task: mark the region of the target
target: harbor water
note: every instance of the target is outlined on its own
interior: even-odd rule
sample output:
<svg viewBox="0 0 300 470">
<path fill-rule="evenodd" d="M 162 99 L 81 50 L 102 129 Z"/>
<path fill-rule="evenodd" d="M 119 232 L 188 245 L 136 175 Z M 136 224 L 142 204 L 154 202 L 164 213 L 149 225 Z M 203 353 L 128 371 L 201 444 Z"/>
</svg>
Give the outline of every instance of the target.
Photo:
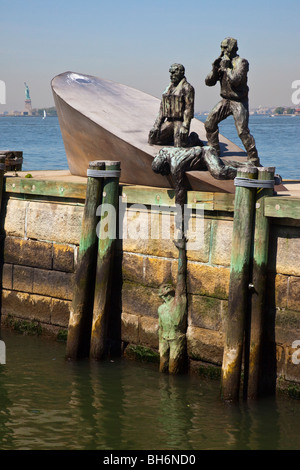
<svg viewBox="0 0 300 470">
<path fill-rule="evenodd" d="M 65 343 L 36 336 L 27 336 L 4 330 L 1 336 L 6 345 L 6 364 L 0 365 L 0 450 L 7 450 L 182 450 L 277 450 L 300 449 L 300 402 L 285 396 L 263 400 L 254 405 L 227 406 L 221 401 L 219 391 L 219 380 L 202 378 L 198 376 L 170 376 L 159 373 L 157 364 L 141 363 L 126 359 L 108 360 L 103 363 L 94 363 L 87 360 L 71 362 L 65 360 Z"/>
<path fill-rule="evenodd" d="M 281 394 L 275 397 L 264 399 L 255 404 L 241 402 L 238 406 L 226 406 L 220 398 L 220 380 L 204 378 L 197 375 L 188 375 L 173 377 L 159 373 L 157 364 L 137 362 L 122 358 L 98 363 L 88 361 L 70 362 L 65 360 L 65 343 L 36 336 L 24 335 L 2 329 L 1 338 L 6 347 L 6 364 L 0 365 L 0 450 L 165 450 L 281 450 L 298 450 L 300 446 L 300 401 Z M 22 150 L 24 159 L 23 167 L 24 171 L 64 169 L 68 167 L 57 117 L 42 118 L 34 117 L 0 117 L 1 149 Z M 300 117 L 285 117 L 251 116 L 250 129 L 255 138 L 263 166 L 276 166 L 276 172 L 286 179 L 300 179 Z M 232 118 L 219 125 L 221 132 L 240 146 Z"/>
<path fill-rule="evenodd" d="M 23 151 L 23 171 L 38 170 L 69 169 L 57 117 L 48 117 L 44 120 L 40 117 L 0 117 L 0 144 L 1 150 L 11 149 Z M 277 116 L 271 117 L 267 115 L 251 115 L 249 123 L 250 131 L 255 138 L 262 166 L 276 166 L 276 172 L 286 179 L 300 179 L 300 116 Z M 221 133 L 242 148 L 241 142 L 237 135 L 233 119 L 229 117 L 219 125 Z M 200 116 L 199 119 L 204 122 L 207 116 Z"/>
</svg>

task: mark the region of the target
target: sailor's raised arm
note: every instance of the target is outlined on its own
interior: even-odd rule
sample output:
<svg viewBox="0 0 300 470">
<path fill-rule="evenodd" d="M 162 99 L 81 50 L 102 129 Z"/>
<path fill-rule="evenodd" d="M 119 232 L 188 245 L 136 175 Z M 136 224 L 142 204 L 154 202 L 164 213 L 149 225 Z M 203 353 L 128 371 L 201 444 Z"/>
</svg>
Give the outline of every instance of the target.
<svg viewBox="0 0 300 470">
<path fill-rule="evenodd" d="M 177 298 L 182 296 L 186 296 L 187 292 L 186 278 L 187 276 L 187 263 L 186 246 L 186 242 L 185 238 L 180 239 L 182 240 L 178 240 L 174 241 L 175 246 L 179 249 L 178 264 L 177 279 L 175 297 Z"/>
<path fill-rule="evenodd" d="M 220 58 L 219 58 L 215 60 L 212 65 L 212 69 L 205 79 L 205 84 L 208 86 L 214 86 L 220 78 L 220 72 L 219 68 L 220 64 Z"/>
<path fill-rule="evenodd" d="M 249 64 L 247 60 L 239 58 L 239 59 L 235 61 L 232 68 L 227 68 L 226 70 L 227 76 L 230 80 L 232 84 L 232 85 L 237 86 L 243 83 L 247 80 L 247 76 L 249 69 Z"/>
</svg>

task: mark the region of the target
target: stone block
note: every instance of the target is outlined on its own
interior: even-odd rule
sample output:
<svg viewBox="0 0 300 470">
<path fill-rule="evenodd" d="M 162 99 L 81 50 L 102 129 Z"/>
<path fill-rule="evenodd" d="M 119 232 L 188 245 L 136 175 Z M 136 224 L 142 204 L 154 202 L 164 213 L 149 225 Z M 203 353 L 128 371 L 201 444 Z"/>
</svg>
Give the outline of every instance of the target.
<svg viewBox="0 0 300 470">
<path fill-rule="evenodd" d="M 2 276 L 2 288 L 7 289 L 12 289 L 12 282 L 13 276 L 12 272 L 13 270 L 13 266 L 10 264 L 5 264 L 3 265 Z"/>
<path fill-rule="evenodd" d="M 214 298 L 196 295 L 189 295 L 188 303 L 189 309 L 189 325 L 194 326 L 219 331 L 222 326 L 222 300 Z"/>
<path fill-rule="evenodd" d="M 296 276 L 300 276 L 300 227 L 288 226 L 280 226 L 272 225 L 270 233 L 269 254 L 269 267 L 272 271 L 283 274 Z"/>
<path fill-rule="evenodd" d="M 232 233 L 233 229 L 233 221 L 217 220 L 213 220 L 212 233 L 211 260 L 211 263 L 215 265 L 230 266 L 231 260 Z"/>
<path fill-rule="evenodd" d="M 300 312 L 283 309 L 278 309 L 276 313 L 275 323 L 275 327 L 276 343 L 288 344 L 290 345 L 296 340 L 300 339 Z"/>
<path fill-rule="evenodd" d="M 223 352 L 224 342 L 223 335 L 219 332 L 214 331 L 196 327 L 189 326 L 187 330 L 187 350 L 189 358 L 206 362 L 212 363 L 218 365 L 222 365 L 223 356 Z"/>
<path fill-rule="evenodd" d="M 66 272 L 74 272 L 74 247 L 68 245 L 60 244 L 55 244 L 57 243 L 53 244 L 53 270 L 61 271 Z"/>
<path fill-rule="evenodd" d="M 197 294 L 209 297 L 215 297 L 221 299 L 227 299 L 229 291 L 230 272 L 229 268 L 204 265 L 191 262 L 188 262 L 188 273 L 187 278 L 188 292 L 192 294 Z"/>
<path fill-rule="evenodd" d="M 168 258 L 178 258 L 178 251 L 173 242 L 176 235 L 174 214 L 169 209 L 163 209 L 160 213 L 157 208 L 151 212 L 145 209 L 140 211 L 132 209 L 133 206 L 126 211 L 127 221 L 125 225 L 128 229 L 123 231 L 123 250 L 127 252 L 138 253 L 146 255 Z M 187 224 L 187 234 L 188 238 L 187 253 L 188 259 L 203 262 L 208 262 L 209 258 L 211 220 L 207 219 L 203 219 L 199 216 L 193 215 L 189 220 Z"/>
<path fill-rule="evenodd" d="M 292 345 L 286 345 L 284 348 L 284 366 L 282 372 L 282 374 L 287 381 L 299 383 L 300 381 L 300 348 L 298 344 L 294 346 L 296 347 L 292 347 Z"/>
<path fill-rule="evenodd" d="M 211 229 L 212 223 L 211 219 L 206 219 L 196 215 L 189 219 L 187 237 L 188 240 L 187 245 L 187 259 L 190 260 L 205 263 L 209 262 L 210 250 Z"/>
<path fill-rule="evenodd" d="M 123 252 L 122 261 L 122 276 L 124 280 L 132 281 L 134 282 L 143 283 L 143 271 L 144 257 L 138 254 L 135 254 Z"/>
<path fill-rule="evenodd" d="M 51 315 L 51 311 L 52 299 L 48 297 L 14 291 L 6 290 L 2 290 L 2 312 L 7 315 L 11 315 L 13 317 L 21 318 L 29 320 L 35 320 L 46 323 L 50 323 Z"/>
<path fill-rule="evenodd" d="M 288 292 L 288 276 L 277 274 L 275 277 L 275 303 L 277 307 L 282 308 L 286 308 L 287 306 Z"/>
<path fill-rule="evenodd" d="M 139 340 L 139 316 L 130 314 L 123 312 L 121 316 L 121 337 L 122 341 L 129 343 L 138 344 Z"/>
<path fill-rule="evenodd" d="M 71 301 L 64 300 L 52 298 L 51 307 L 51 324 L 60 326 L 64 327 L 68 327 L 69 322 L 69 318 L 71 305 Z"/>
<path fill-rule="evenodd" d="M 150 287 L 146 287 L 132 282 L 125 281 L 123 284 L 122 293 L 122 311 L 126 311 L 128 313 L 136 315 L 140 315 L 151 316 L 155 318 L 157 317 L 157 311 L 159 306 L 162 302 L 158 295 L 158 290 Z"/>
<path fill-rule="evenodd" d="M 178 251 L 173 243 L 174 235 L 174 217 L 170 211 L 164 209 L 162 212 L 156 211 L 151 212 L 145 208 L 138 210 L 137 206 L 135 210 L 132 205 L 126 212 L 127 221 L 125 225 L 127 229 L 123 231 L 123 250 L 127 252 L 138 253 L 153 256 L 159 256 L 169 258 L 177 258 Z"/>
<path fill-rule="evenodd" d="M 74 244 L 79 244 L 81 231 L 81 226 L 83 211 L 83 207 L 74 205 L 45 202 L 35 202 L 31 201 L 29 207 L 27 217 L 27 237 L 34 239 L 46 241 L 51 241 L 59 243 Z"/>
<path fill-rule="evenodd" d="M 156 349 L 159 347 L 158 332 L 158 319 L 144 316 L 140 316 L 139 319 L 139 344 L 148 347 Z"/>
<path fill-rule="evenodd" d="M 51 271 L 39 269 L 34 269 L 34 273 L 33 290 L 34 293 L 57 298 L 68 300 L 72 300 L 73 290 L 73 273 L 66 273 L 58 271 Z"/>
<path fill-rule="evenodd" d="M 269 310 L 274 310 L 277 308 L 282 309 L 287 308 L 288 288 L 288 280 L 289 280 L 288 276 L 283 275 L 272 272 L 267 272 L 266 291 L 266 304 Z"/>
<path fill-rule="evenodd" d="M 12 236 L 24 238 L 25 234 L 26 218 L 26 213 L 28 206 L 28 201 L 10 198 L 4 202 L 5 218 L 4 225 L 4 229 L 6 236 Z"/>
<path fill-rule="evenodd" d="M 34 292 L 33 291 L 33 284 L 34 268 L 23 266 L 14 265 L 13 270 L 13 290 L 30 293 Z"/>
<path fill-rule="evenodd" d="M 144 259 L 143 282 L 146 285 L 154 287 L 158 287 L 164 283 L 171 282 L 172 276 L 171 265 L 172 267 L 172 261 L 161 258 L 145 257 Z"/>
<path fill-rule="evenodd" d="M 52 243 L 10 237 L 6 237 L 4 244 L 4 258 L 5 262 L 14 264 L 48 269 L 52 269 Z"/>
<path fill-rule="evenodd" d="M 289 280 L 288 302 L 288 308 L 292 310 L 295 310 L 300 312 L 300 277 L 290 277 Z"/>
</svg>

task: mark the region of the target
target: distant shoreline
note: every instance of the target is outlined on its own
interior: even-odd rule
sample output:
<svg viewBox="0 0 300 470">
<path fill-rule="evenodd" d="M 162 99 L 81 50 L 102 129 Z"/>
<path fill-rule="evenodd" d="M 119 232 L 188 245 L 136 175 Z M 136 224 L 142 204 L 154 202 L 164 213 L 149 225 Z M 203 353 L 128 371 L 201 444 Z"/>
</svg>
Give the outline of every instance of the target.
<svg viewBox="0 0 300 470">
<path fill-rule="evenodd" d="M 38 114 L 28 115 L 9 114 L 5 115 L 4 114 L 0 114 L 0 117 L 11 117 L 26 118 L 30 118 L 34 117 L 35 118 L 40 118 L 44 116 Z M 53 114 L 51 115 L 47 115 L 47 118 L 56 117 L 58 116 Z"/>
</svg>

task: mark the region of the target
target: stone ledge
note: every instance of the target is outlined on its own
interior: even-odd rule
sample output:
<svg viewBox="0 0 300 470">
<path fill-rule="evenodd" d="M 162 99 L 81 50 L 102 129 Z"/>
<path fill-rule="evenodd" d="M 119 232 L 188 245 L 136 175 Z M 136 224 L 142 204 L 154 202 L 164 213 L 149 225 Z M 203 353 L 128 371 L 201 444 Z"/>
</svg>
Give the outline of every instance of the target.
<svg viewBox="0 0 300 470">
<path fill-rule="evenodd" d="M 13 274 L 12 289 L 16 291 L 19 291 L 27 293 L 33 293 L 34 273 L 35 269 L 31 267 L 25 266 L 13 265 Z"/>
<path fill-rule="evenodd" d="M 123 342 L 137 344 L 139 343 L 139 316 L 137 315 L 129 314 L 125 312 L 122 312 L 121 319 L 121 338 Z"/>
<path fill-rule="evenodd" d="M 122 310 L 130 314 L 150 316 L 156 318 L 157 318 L 157 311 L 160 304 L 161 306 L 161 301 L 158 295 L 158 290 L 150 287 L 146 287 L 142 285 L 127 281 L 124 281 L 122 291 Z"/>
<path fill-rule="evenodd" d="M 289 279 L 288 300 L 288 309 L 293 310 L 300 312 L 300 277 L 292 277 L 292 275 Z"/>
<path fill-rule="evenodd" d="M 46 202 L 30 202 L 27 213 L 27 237 L 32 239 L 56 242 L 59 243 L 74 244 L 78 244 L 80 239 L 83 208 L 76 205 L 68 205 Z"/>
<path fill-rule="evenodd" d="M 197 294 L 226 300 L 228 298 L 230 275 L 230 269 L 222 267 L 215 267 L 188 262 L 188 269 L 187 280 L 188 292 L 191 294 Z"/>
<path fill-rule="evenodd" d="M 121 340 L 127 343 L 131 343 L 157 349 L 159 344 L 158 337 L 158 319 L 141 315 L 136 315 L 125 312 L 123 312 L 121 318 Z"/>
<path fill-rule="evenodd" d="M 146 257 L 143 255 L 123 252 L 122 261 L 122 271 L 123 279 L 141 284 L 150 287 L 158 287 L 163 283 L 171 281 L 172 273 L 171 266 L 173 261 L 163 258 Z"/>
<path fill-rule="evenodd" d="M 67 273 L 59 271 L 51 271 L 24 266 L 12 265 L 5 265 L 6 277 L 5 285 L 9 290 L 9 279 L 10 273 L 7 266 L 12 266 L 12 285 L 11 289 L 18 292 L 31 293 L 66 300 L 72 300 L 73 294 L 73 287 L 74 273 Z"/>
<path fill-rule="evenodd" d="M 42 242 L 34 240 L 6 237 L 4 241 L 4 262 L 14 264 L 46 269 L 52 269 L 52 242 Z"/>
<path fill-rule="evenodd" d="M 191 359 L 198 360 L 211 363 L 218 365 L 222 365 L 223 355 L 223 347 L 224 341 L 223 336 L 220 332 L 189 326 L 187 330 L 187 349 L 188 355 Z"/>
<path fill-rule="evenodd" d="M 74 274 L 57 271 L 51 271 L 39 269 L 34 269 L 33 288 L 34 293 L 43 295 L 67 300 L 72 300 L 73 292 L 73 284 Z"/>
<path fill-rule="evenodd" d="M 188 299 L 189 313 L 189 325 L 212 330 L 221 330 L 223 326 L 223 322 L 222 313 L 224 308 L 223 303 L 227 303 L 225 301 L 211 297 L 207 297 L 198 295 L 189 295 Z"/>
<path fill-rule="evenodd" d="M 19 292 L 8 290 L 2 290 L 2 314 L 6 315 L 10 315 L 14 318 L 20 318 L 28 320 L 35 320 L 41 322 L 41 323 L 55 326 L 68 327 L 69 315 L 71 302 L 66 300 L 54 299 L 50 297 L 33 294 Z"/>
<path fill-rule="evenodd" d="M 300 276 L 300 227 L 272 225 L 272 228 L 270 232 L 269 255 L 269 268 L 271 271 L 283 274 L 295 276 Z"/>
<path fill-rule="evenodd" d="M 72 273 L 74 270 L 74 247 L 67 245 L 63 244 L 59 244 L 53 243 L 53 270 Z"/>
</svg>

